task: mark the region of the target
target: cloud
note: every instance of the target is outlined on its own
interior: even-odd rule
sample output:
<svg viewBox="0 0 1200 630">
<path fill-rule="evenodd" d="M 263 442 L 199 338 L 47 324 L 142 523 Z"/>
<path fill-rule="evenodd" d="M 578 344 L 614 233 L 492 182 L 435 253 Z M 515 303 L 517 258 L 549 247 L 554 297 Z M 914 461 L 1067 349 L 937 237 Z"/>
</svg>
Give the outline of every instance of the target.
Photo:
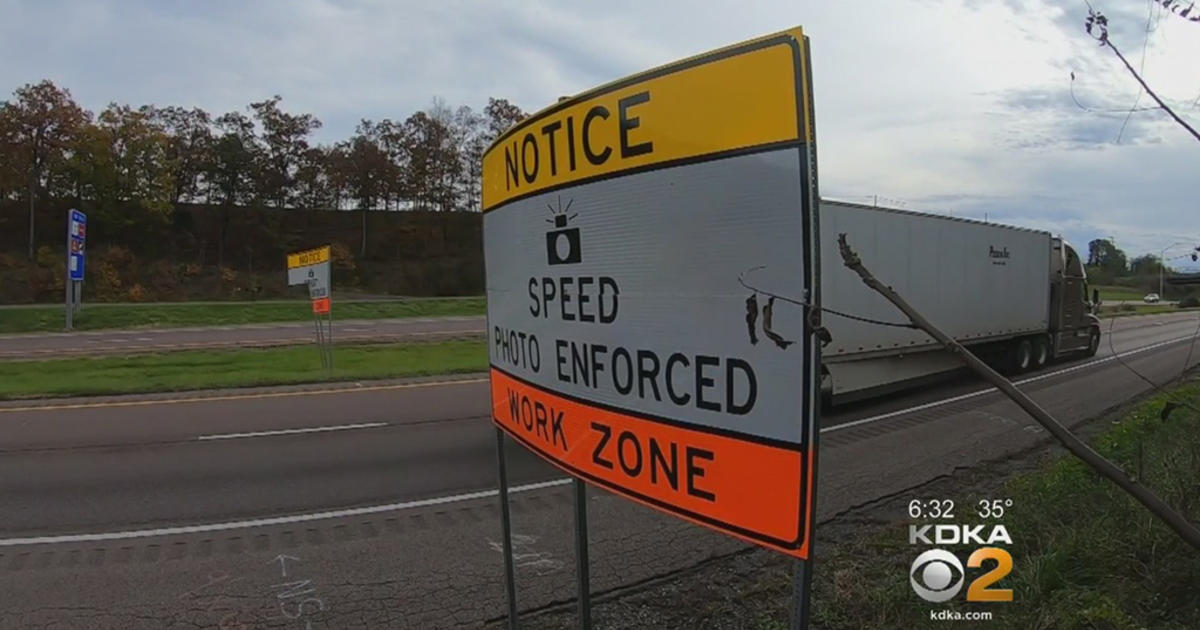
<svg viewBox="0 0 1200 630">
<path fill-rule="evenodd" d="M 1001 137 L 1006 147 L 1022 150 L 1098 150 L 1115 145 L 1157 144 L 1162 142 L 1173 124 L 1163 110 L 1144 106 L 1133 108 L 1128 105 L 1123 109 L 1102 105 L 1098 108 L 1082 104 L 1069 87 L 1013 90 L 992 94 L 996 109 L 989 115 L 1003 121 L 1007 132 Z"/>
<path fill-rule="evenodd" d="M 214 112 L 244 109 L 248 103 L 280 94 L 288 110 L 315 113 L 325 124 L 315 137 L 325 143 L 348 136 L 360 118 L 404 118 L 440 95 L 448 104 L 481 107 L 489 96 L 505 97 L 531 111 L 610 80 L 702 51 L 802 23 L 812 39 L 818 146 L 823 195 L 862 198 L 875 195 L 905 202 L 906 207 L 1002 218 L 1058 231 L 1079 242 L 1113 234 L 1132 253 L 1162 249 L 1162 235 L 1200 234 L 1195 194 L 1189 189 L 1200 146 L 1160 112 L 1136 112 L 1116 140 L 1128 107 L 1152 105 L 1110 49 L 1101 48 L 1082 30 L 1087 8 L 1075 0 L 917 0 L 906 2 L 739 1 L 562 3 L 546 0 L 500 2 L 359 0 L 212 0 L 202 3 L 179 0 L 0 0 L 0 91 L 48 77 L 69 88 L 80 102 L 94 111 L 111 101 L 199 106 Z M 1190 107 L 1200 87 L 1200 27 L 1139 2 L 1092 2 L 1110 17 L 1110 37 L 1147 80 L 1188 118 L 1200 123 L 1200 109 Z M 1076 97 L 1090 112 L 1072 102 L 1072 72 Z"/>
</svg>

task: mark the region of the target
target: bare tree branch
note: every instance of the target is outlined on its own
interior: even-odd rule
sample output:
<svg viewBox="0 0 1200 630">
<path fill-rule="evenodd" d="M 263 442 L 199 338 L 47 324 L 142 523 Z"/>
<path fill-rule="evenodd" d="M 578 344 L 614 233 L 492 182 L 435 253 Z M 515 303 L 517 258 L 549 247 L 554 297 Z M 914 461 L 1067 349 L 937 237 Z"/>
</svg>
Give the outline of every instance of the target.
<svg viewBox="0 0 1200 630">
<path fill-rule="evenodd" d="M 1103 14 L 1089 9 L 1089 18 L 1084 22 L 1088 34 L 1099 41 L 1101 46 L 1106 46 L 1111 49 L 1148 94 L 1180 125 L 1190 133 L 1196 140 L 1200 142 L 1200 133 L 1175 113 L 1148 85 L 1117 48 L 1108 38 L 1107 19 Z"/>
</svg>

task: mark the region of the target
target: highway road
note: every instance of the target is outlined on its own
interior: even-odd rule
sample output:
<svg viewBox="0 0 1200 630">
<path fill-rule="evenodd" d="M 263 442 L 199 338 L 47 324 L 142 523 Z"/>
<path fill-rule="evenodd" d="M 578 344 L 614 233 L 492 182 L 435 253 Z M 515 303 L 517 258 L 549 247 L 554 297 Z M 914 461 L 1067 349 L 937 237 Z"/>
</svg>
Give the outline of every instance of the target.
<svg viewBox="0 0 1200 630">
<path fill-rule="evenodd" d="M 481 375 L 346 387 L 243 390 L 180 396 L 6 403 L 0 409 L 0 628 L 407 628 L 477 627 L 502 615 L 504 598 L 495 479 L 495 432 L 489 422 L 485 379 Z M 837 411 L 823 418 L 818 506 L 821 522 L 881 497 L 909 493 L 930 480 L 1026 449 L 1046 438 L 1014 405 L 972 379 L 958 381 Z M 1190 347 L 1200 321 L 1195 313 L 1113 319 L 1112 350 L 1106 340 L 1098 357 L 1064 362 L 1021 378 L 1024 390 L 1062 420 L 1078 424 L 1150 388 L 1113 357 L 1114 349 L 1129 366 L 1160 383 L 1200 360 Z M 651 579 L 745 548 L 744 544 L 595 490 L 589 490 L 593 590 L 601 592 Z M 530 611 L 571 598 L 574 589 L 571 493 L 559 472 L 510 443 L 508 450 L 521 608 Z"/>
<path fill-rule="evenodd" d="M 261 347 L 313 343 L 315 338 L 314 324 L 310 321 L 270 323 L 233 326 L 88 331 L 68 333 L 33 333 L 0 335 L 0 359 L 31 359 L 67 356 L 154 352 L 189 349 L 215 349 L 239 347 Z M 481 316 L 382 319 L 374 320 L 335 320 L 333 333 L 335 343 L 434 340 L 483 335 L 485 327 L 485 318 Z"/>
</svg>

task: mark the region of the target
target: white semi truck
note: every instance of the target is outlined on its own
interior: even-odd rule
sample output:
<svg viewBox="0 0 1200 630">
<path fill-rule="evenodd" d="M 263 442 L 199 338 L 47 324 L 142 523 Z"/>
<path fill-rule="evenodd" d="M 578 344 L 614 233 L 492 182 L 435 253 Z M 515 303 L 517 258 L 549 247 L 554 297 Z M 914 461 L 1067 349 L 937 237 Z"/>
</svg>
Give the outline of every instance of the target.
<svg viewBox="0 0 1200 630">
<path fill-rule="evenodd" d="M 1086 274 L 1079 256 L 1069 244 L 1048 232 L 931 214 L 822 200 L 818 210 L 821 244 L 821 298 L 824 309 L 868 319 L 897 323 L 908 321 L 893 305 L 862 283 L 859 277 L 843 265 L 838 248 L 838 235 L 843 232 L 868 269 L 881 281 L 895 289 L 929 321 L 994 365 L 1012 373 L 1038 368 L 1057 358 L 1073 354 L 1095 355 L 1100 341 L 1097 291 L 1089 303 Z M 826 312 L 821 318 L 832 339 L 823 348 L 823 388 L 836 404 L 908 386 L 962 367 L 962 362 L 941 348 L 930 336 L 920 330 L 869 323 Z"/>
</svg>

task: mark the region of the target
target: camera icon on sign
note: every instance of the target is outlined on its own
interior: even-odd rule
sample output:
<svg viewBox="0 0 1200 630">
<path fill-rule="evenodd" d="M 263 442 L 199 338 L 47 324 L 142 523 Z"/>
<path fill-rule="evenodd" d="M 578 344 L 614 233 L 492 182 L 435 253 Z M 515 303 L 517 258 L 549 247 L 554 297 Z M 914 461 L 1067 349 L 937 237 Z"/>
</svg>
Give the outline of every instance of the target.
<svg viewBox="0 0 1200 630">
<path fill-rule="evenodd" d="M 561 198 L 559 204 L 559 210 L 555 212 L 554 207 L 550 208 L 553 215 L 553 220 L 547 219 L 555 227 L 546 233 L 547 259 L 549 265 L 577 264 L 581 262 L 581 244 L 580 229 L 576 227 L 568 227 L 568 221 L 578 214 L 569 215 L 566 214 L 574 200 L 569 201 L 566 208 L 561 208 Z"/>
</svg>

